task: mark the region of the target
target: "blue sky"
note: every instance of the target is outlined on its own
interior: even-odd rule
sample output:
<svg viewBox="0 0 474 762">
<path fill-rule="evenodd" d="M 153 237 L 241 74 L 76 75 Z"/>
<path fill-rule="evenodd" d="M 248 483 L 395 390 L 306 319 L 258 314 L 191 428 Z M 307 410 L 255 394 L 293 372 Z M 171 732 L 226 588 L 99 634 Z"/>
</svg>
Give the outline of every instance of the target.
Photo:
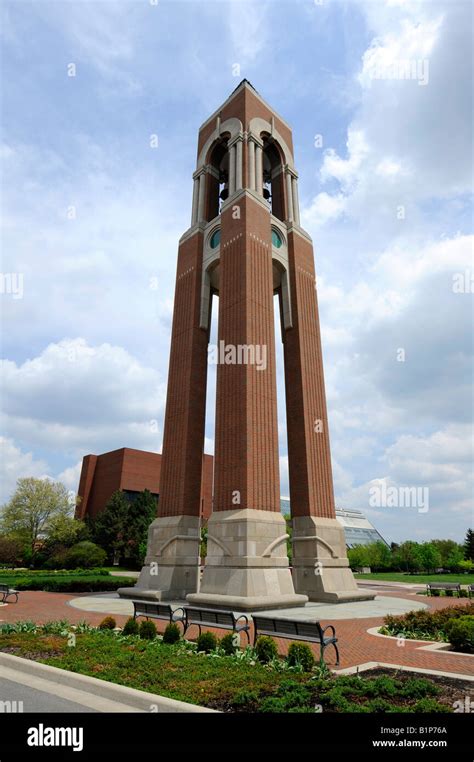
<svg viewBox="0 0 474 762">
<path fill-rule="evenodd" d="M 189 225 L 198 128 L 245 76 L 292 127 L 303 225 L 314 238 L 337 504 L 365 510 L 388 540 L 447 538 L 461 539 L 472 520 L 472 289 L 453 293 L 455 273 L 472 272 L 471 2 L 340 0 L 243 1 L 119 0 L 5 0 L 2 7 L 2 272 L 23 274 L 23 295 L 0 294 L 3 322 L 1 501 L 8 499 L 18 477 L 50 475 L 76 490 L 82 454 L 127 446 L 160 451 L 178 239 Z M 370 507 L 368 498 L 371 485 L 429 488 L 430 509 Z M 388 66 L 402 59 L 429 62 L 428 82 L 373 77 L 374 67 Z M 281 492 L 288 495 L 285 419 L 279 404 Z M 213 451 L 214 373 L 211 365 L 206 450 Z M 405 349 L 405 362 L 397 362 L 397 349 Z M 279 360 L 279 393 L 282 401 L 282 368 Z M 150 136 L 157 134 L 158 148 L 150 148 Z M 70 63 L 76 66 L 76 77 L 67 76 Z"/>
</svg>

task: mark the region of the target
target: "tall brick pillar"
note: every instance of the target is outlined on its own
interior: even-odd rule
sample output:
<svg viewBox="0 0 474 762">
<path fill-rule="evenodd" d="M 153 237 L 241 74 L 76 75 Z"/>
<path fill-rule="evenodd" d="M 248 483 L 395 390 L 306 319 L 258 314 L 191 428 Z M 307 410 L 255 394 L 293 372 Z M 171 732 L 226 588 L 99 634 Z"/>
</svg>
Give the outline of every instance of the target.
<svg viewBox="0 0 474 762">
<path fill-rule="evenodd" d="M 290 229 L 288 253 L 292 316 L 292 327 L 283 331 L 287 417 L 290 499 L 293 529 L 293 578 L 296 590 L 307 595 L 310 600 L 334 602 L 374 598 L 372 594 L 359 591 L 348 564 L 343 526 L 336 519 L 333 487 L 329 435 L 313 251 L 311 240 L 302 230 Z"/>
<path fill-rule="evenodd" d="M 149 598 L 155 600 L 171 600 L 181 599 L 198 589 L 200 530 L 200 507 L 202 464 L 204 436 L 206 396 L 208 330 L 200 326 L 202 271 L 202 231 L 198 225 L 192 236 L 184 236 L 179 245 L 166 407 L 158 509 L 158 515 L 149 528 L 146 560 L 136 587 L 119 589 L 121 597 Z"/>
</svg>

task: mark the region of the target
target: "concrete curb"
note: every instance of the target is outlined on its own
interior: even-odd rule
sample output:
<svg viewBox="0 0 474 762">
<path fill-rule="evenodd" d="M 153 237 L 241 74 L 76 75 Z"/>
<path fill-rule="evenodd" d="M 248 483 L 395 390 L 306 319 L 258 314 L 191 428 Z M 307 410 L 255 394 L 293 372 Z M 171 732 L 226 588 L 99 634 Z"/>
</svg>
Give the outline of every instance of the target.
<svg viewBox="0 0 474 762">
<path fill-rule="evenodd" d="M 130 711 L 186 713 L 190 712 L 205 713 L 220 713 L 214 710 L 112 683 L 100 679 L 79 674 L 9 654 L 0 653 L 0 676 L 2 676 L 2 667 L 9 672 L 21 673 L 36 679 L 47 681 L 53 685 L 58 684 L 74 690 L 123 705 L 129 706 Z"/>
<path fill-rule="evenodd" d="M 404 640 L 409 643 L 422 643 L 428 645 L 418 646 L 417 650 L 423 650 L 435 652 L 448 653 L 453 656 L 459 656 L 463 657 L 474 658 L 474 654 L 465 653 L 458 651 L 451 651 L 451 644 L 447 642 L 442 641 L 422 640 L 410 638 L 405 638 Z M 384 638 L 390 640 L 399 640 L 399 636 L 390 636 L 380 633 L 379 630 L 381 626 L 380 626 L 367 629 L 367 633 L 374 636 Z"/>
<path fill-rule="evenodd" d="M 353 675 L 359 673 L 364 672 L 378 668 L 386 668 L 400 671 L 401 672 L 410 672 L 463 680 L 464 681 L 474 682 L 474 676 L 470 676 L 460 673 L 455 673 L 418 667 L 412 667 L 403 665 L 379 662 L 367 662 L 340 670 L 332 670 L 335 675 Z"/>
</svg>

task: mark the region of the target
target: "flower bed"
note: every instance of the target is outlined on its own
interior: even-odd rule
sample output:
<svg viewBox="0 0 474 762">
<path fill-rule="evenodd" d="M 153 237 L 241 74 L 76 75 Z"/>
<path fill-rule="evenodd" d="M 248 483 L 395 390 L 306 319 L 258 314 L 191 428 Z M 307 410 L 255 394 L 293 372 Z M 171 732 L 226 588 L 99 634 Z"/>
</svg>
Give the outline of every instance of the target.
<svg viewBox="0 0 474 762">
<path fill-rule="evenodd" d="M 341 713 L 444 712 L 453 711 L 451 696 L 445 697 L 442 689 L 426 677 L 380 674 L 375 677 L 335 676 L 324 666 L 298 661 L 305 650 L 292 648 L 293 659 L 280 658 L 268 647 L 257 649 L 249 647 L 229 654 L 228 641 L 224 647 L 219 643 L 208 651 L 198 651 L 197 644 L 181 639 L 173 644 L 164 643 L 160 636 L 149 639 L 150 633 L 139 635 L 125 635 L 119 630 L 93 628 L 84 623 L 74 627 L 67 622 L 55 622 L 42 625 L 25 622 L 14 625 L 0 625 L 0 650 L 46 663 L 58 667 L 164 696 L 229 712 L 262 712 L 293 713 L 336 712 Z"/>
<path fill-rule="evenodd" d="M 474 602 L 466 605 L 449 607 L 433 611 L 411 611 L 405 614 L 396 616 L 388 615 L 384 618 L 384 625 L 380 630 L 381 634 L 411 639 L 424 640 L 431 640 L 443 642 L 452 642 L 456 650 L 468 653 L 474 653 Z"/>
</svg>

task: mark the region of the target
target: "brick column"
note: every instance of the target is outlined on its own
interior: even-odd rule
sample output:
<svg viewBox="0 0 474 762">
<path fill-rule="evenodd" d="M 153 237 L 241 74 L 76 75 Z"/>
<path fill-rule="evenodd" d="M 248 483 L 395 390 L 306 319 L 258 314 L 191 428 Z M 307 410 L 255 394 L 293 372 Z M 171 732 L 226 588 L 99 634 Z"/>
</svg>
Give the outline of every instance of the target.
<svg viewBox="0 0 474 762">
<path fill-rule="evenodd" d="M 348 564 L 343 527 L 336 519 L 320 331 L 315 279 L 313 252 L 310 240 L 292 231 L 288 236 L 288 256 L 292 319 L 292 327 L 284 331 L 284 351 L 291 511 L 293 523 L 293 578 L 296 592 L 306 594 L 311 600 L 344 601 L 372 598 L 373 595 L 359 591 Z"/>
<path fill-rule="evenodd" d="M 161 469 L 158 515 L 149 527 L 147 554 L 143 568 L 136 586 L 119 590 L 121 597 L 166 600 L 181 599 L 198 588 L 199 563 L 199 545 L 201 482 L 205 419 L 208 332 L 199 327 L 202 274 L 202 232 L 182 242 L 179 249 L 174 308 Z"/>
</svg>

